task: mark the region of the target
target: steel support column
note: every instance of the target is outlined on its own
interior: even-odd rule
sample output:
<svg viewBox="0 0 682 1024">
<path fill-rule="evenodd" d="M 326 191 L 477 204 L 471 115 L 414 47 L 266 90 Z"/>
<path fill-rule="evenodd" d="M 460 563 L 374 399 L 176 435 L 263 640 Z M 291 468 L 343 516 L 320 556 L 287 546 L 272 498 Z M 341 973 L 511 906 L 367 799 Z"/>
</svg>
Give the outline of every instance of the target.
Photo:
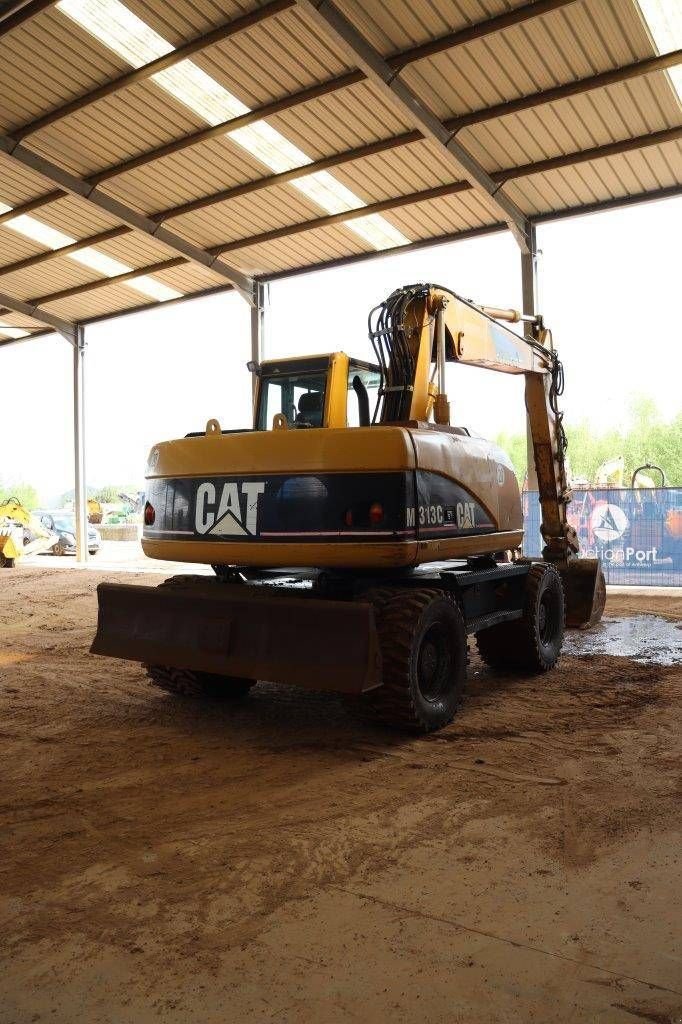
<svg viewBox="0 0 682 1024">
<path fill-rule="evenodd" d="M 539 311 L 538 253 L 537 248 L 536 229 L 535 225 L 529 222 L 527 232 L 527 251 L 521 251 L 522 307 L 523 314 L 536 315 Z M 535 464 L 533 443 L 529 419 L 527 415 L 526 420 L 527 462 L 527 485 L 529 490 L 538 490 L 538 482 Z M 532 325 L 525 323 L 523 332 L 530 337 Z"/>
<path fill-rule="evenodd" d="M 259 366 L 264 354 L 269 306 L 269 282 L 256 282 L 254 289 L 254 302 L 250 310 L 251 362 L 255 367 L 252 373 L 252 394 L 255 402 L 256 383 L 257 379 L 255 369 Z"/>
<path fill-rule="evenodd" d="M 88 557 L 87 534 L 88 525 L 87 514 L 87 499 L 85 465 L 85 385 L 84 372 L 85 338 L 83 325 L 77 325 L 72 340 L 73 364 L 73 411 L 74 465 L 74 508 L 76 544 L 76 554 L 78 562 L 86 562 Z"/>
</svg>

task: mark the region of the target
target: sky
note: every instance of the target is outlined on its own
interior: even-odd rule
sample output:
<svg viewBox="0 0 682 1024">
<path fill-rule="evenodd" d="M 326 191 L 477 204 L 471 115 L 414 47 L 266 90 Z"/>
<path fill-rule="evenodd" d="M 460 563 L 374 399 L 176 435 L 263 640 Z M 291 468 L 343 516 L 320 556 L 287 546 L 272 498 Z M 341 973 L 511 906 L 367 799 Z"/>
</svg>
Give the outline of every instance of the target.
<svg viewBox="0 0 682 1024">
<path fill-rule="evenodd" d="M 681 287 L 679 240 L 682 233 L 682 200 L 674 199 L 546 224 L 538 228 L 540 260 L 540 307 L 565 366 L 566 389 L 563 401 L 567 423 L 587 420 L 596 433 L 626 423 L 630 398 L 639 394 L 655 397 L 661 417 L 669 419 L 682 409 L 682 334 L 678 304 Z M 246 364 L 250 356 L 249 310 L 237 294 L 225 293 L 91 325 L 86 329 L 86 472 L 89 485 L 142 483 L 147 452 L 154 443 L 201 429 L 212 416 L 229 428 L 250 425 L 251 380 Z M 368 311 L 397 287 L 417 281 L 433 281 L 481 304 L 520 307 L 520 259 L 514 240 L 508 232 L 297 277 L 272 284 L 265 357 L 342 350 L 359 357 L 372 358 L 366 330 Z M 0 464 L 0 483 L 31 483 L 47 505 L 73 486 L 71 348 L 61 337 L 51 337 L 0 348 L 0 435 L 4 439 Z M 454 422 L 490 438 L 524 430 L 523 381 L 472 367 L 450 367 L 448 389 Z"/>
</svg>

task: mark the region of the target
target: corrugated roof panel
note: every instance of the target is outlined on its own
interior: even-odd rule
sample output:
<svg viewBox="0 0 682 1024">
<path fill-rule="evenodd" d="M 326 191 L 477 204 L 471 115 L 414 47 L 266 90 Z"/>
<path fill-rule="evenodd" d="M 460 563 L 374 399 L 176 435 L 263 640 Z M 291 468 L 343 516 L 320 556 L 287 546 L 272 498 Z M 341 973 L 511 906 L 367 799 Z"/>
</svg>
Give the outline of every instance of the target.
<svg viewBox="0 0 682 1024">
<path fill-rule="evenodd" d="M 393 0 L 369 5 L 361 0 L 339 0 L 338 6 L 375 48 L 385 55 L 434 39 L 448 32 L 463 28 L 523 4 L 524 0 L 444 0 Z"/>
<path fill-rule="evenodd" d="M 184 294 L 224 285 L 225 281 L 216 274 L 192 264 L 187 264 L 168 270 L 160 271 L 154 274 L 154 279 L 160 281 Z"/>
<path fill-rule="evenodd" d="M 534 214 L 610 199 L 673 186 L 679 182 L 682 175 L 682 143 L 670 142 L 637 152 L 618 155 L 581 164 L 574 168 L 550 171 L 506 184 L 505 190 L 515 201 L 520 202 Z"/>
<path fill-rule="evenodd" d="M 127 68 L 126 64 L 111 51 L 96 43 L 92 36 L 54 7 L 41 13 L 0 39 L 0 65 L 3 69 L 3 88 L 0 94 L 0 121 L 6 131 L 11 126 L 23 124 L 124 72 Z"/>
<path fill-rule="evenodd" d="M 331 152 L 336 152 L 411 130 L 413 126 L 408 118 L 398 113 L 376 87 L 366 81 L 291 109 L 269 119 L 270 123 L 299 146 L 313 159 L 317 159 Z"/>
<path fill-rule="evenodd" d="M 348 63 L 311 29 L 307 20 L 297 9 L 292 8 L 192 57 L 197 64 L 249 107 L 261 105 L 341 73 L 348 68 Z"/>
<path fill-rule="evenodd" d="M 96 245 L 97 250 L 107 254 L 116 259 L 128 264 L 132 267 L 136 267 L 170 258 L 176 254 L 161 242 L 135 232 L 127 234 Z"/>
<path fill-rule="evenodd" d="M 44 329 L 44 325 L 34 319 L 12 311 L 0 314 L 0 323 L 4 324 L 11 327 L 33 331 Z"/>
<path fill-rule="evenodd" d="M 206 33 L 212 29 L 262 6 L 262 2 L 249 0 L 176 0 L 172 3 L 144 2 L 146 0 L 126 0 L 126 6 L 147 24 L 177 47 L 185 41 Z"/>
<path fill-rule="evenodd" d="M 48 264 L 42 264 L 13 273 L 0 276 L 0 291 L 5 291 L 23 300 L 34 299 L 60 290 L 92 281 L 102 279 L 102 275 L 66 257 L 52 259 Z"/>
<path fill-rule="evenodd" d="M 50 304 L 46 308 L 53 314 L 67 320 L 77 321 L 103 315 L 108 313 L 130 309 L 145 303 L 145 297 L 123 285 L 111 284 L 100 289 L 57 301 Z"/>
<path fill-rule="evenodd" d="M 81 238 L 104 230 L 119 225 L 119 221 L 111 215 L 95 207 L 78 197 L 68 195 L 35 211 L 30 216 L 74 238 Z M 41 190 L 38 194 L 42 194 L 46 190 Z"/>
<path fill-rule="evenodd" d="M 333 227 L 304 233 L 281 240 L 240 250 L 230 256 L 238 260 L 240 265 L 254 275 L 270 273 L 339 258 L 344 256 L 368 251 L 368 246 L 363 244 L 361 240 L 342 227 Z"/>
<path fill-rule="evenodd" d="M 0 152 L 0 202 L 13 207 L 23 203 L 38 195 L 50 190 L 51 186 L 42 176 L 26 168 L 21 167 L 4 154 Z"/>
<path fill-rule="evenodd" d="M 433 159 L 433 146 L 424 141 L 401 147 L 396 150 L 366 158 L 335 169 L 335 175 L 368 203 L 378 201 L 385 198 L 418 191 L 451 182 L 454 178 L 452 169 L 443 158 Z"/>
<path fill-rule="evenodd" d="M 289 224 L 294 224 L 323 215 L 323 211 L 302 195 L 292 195 L 286 185 L 267 190 L 267 201 L 248 196 L 176 218 L 172 222 L 173 229 L 205 248 L 274 229 Z"/>
<path fill-rule="evenodd" d="M 396 211 L 391 215 L 397 226 L 409 231 L 410 236 L 414 241 L 445 234 L 475 229 L 495 222 L 495 218 L 488 212 L 472 192 L 451 197 L 447 197 L 414 204 Z"/>
<path fill-rule="evenodd" d="M 152 82 L 145 82 L 107 98 L 30 136 L 28 141 L 31 148 L 76 174 L 84 177 L 206 126 L 206 122 Z"/>
<path fill-rule="evenodd" d="M 8 224 L 2 224 L 0 228 L 0 267 L 11 264 L 45 250 L 43 247 L 11 230 Z M 0 283 L 0 291 L 3 287 Z"/>
<path fill-rule="evenodd" d="M 144 212 L 153 212 L 229 187 L 262 177 L 270 172 L 262 163 L 226 138 L 222 137 L 156 161 L 144 167 L 103 183 L 101 189 Z"/>
<path fill-rule="evenodd" d="M 652 41 L 634 0 L 577 0 L 554 12 L 410 65 L 402 74 L 443 118 L 570 81 L 654 54 Z M 682 109 L 666 73 L 659 73 L 466 128 L 459 137 L 485 166 L 493 171 L 679 125 Z M 52 9 L 0 41 L 0 63 L 4 75 L 0 117 L 12 125 L 44 113 L 128 70 L 129 65 L 60 11 Z M 81 176 L 206 126 L 207 120 L 149 80 L 108 98 L 30 137 L 28 145 Z M 338 75 L 353 64 L 298 10 L 289 10 L 196 54 L 193 62 L 249 107 Z M 529 214 L 551 211 L 682 183 L 681 145 L 670 143 L 508 182 L 503 188 Z M 152 212 L 268 175 L 268 167 L 236 143 L 219 137 L 110 180 L 104 188 L 136 209 Z M 410 119 L 371 84 L 364 82 L 273 116 L 267 123 L 313 160 L 411 129 Z M 525 0 L 340 0 L 363 33 L 384 53 L 392 53 L 521 5 Z M 326 211 L 291 185 L 281 185 L 169 221 L 169 228 L 203 245 L 219 244 L 321 217 Z M 426 140 L 332 169 L 333 179 L 367 204 L 451 182 L 457 173 L 450 157 Z M 225 260 L 254 273 L 268 273 L 366 252 L 370 246 L 354 233 L 352 223 L 339 223 L 234 251 Z M 414 241 L 496 222 L 500 215 L 487 200 L 470 191 L 384 212 L 384 220 Z M 249 0 L 124 0 L 132 11 L 175 47 L 254 7 Z M 82 200 L 70 197 L 34 212 L 35 220 L 76 239 L 96 234 L 121 222 Z M 97 272 L 63 256 L 6 278 L 19 295 L 31 295 L 98 278 Z M 110 284 L 57 304 L 61 315 L 85 317 L 140 305 L 144 300 L 131 286 Z M 98 244 L 98 252 L 133 268 L 175 256 L 169 247 L 135 232 Z M 0 155 L 0 202 L 19 204 L 54 187 L 46 180 Z M 179 291 L 202 290 L 221 281 L 217 274 L 189 263 L 154 275 L 157 281 Z M 0 225 L 1 260 L 9 263 L 45 249 Z"/>
</svg>

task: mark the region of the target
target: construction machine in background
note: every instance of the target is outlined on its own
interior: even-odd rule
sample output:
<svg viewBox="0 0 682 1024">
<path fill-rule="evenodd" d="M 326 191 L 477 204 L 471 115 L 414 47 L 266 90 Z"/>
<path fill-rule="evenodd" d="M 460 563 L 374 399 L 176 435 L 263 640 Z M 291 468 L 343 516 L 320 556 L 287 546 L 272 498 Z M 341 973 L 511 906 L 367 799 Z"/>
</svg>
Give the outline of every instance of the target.
<svg viewBox="0 0 682 1024">
<path fill-rule="evenodd" d="M 0 502 L 0 568 L 12 568 L 19 558 L 48 551 L 58 543 L 58 536 L 46 527 L 14 496 Z"/>
<path fill-rule="evenodd" d="M 103 519 L 103 508 L 101 503 L 95 499 L 87 499 L 87 516 L 88 522 L 92 525 L 98 525 L 102 523 Z"/>
<path fill-rule="evenodd" d="M 396 290 L 370 314 L 370 333 L 376 365 L 340 353 L 265 362 L 258 366 L 253 429 L 224 432 L 213 418 L 202 432 L 156 445 L 149 455 L 142 545 L 150 557 L 213 565 L 215 576 L 178 576 L 157 587 L 100 584 L 98 628 L 92 652 L 143 662 L 154 684 L 184 694 L 242 695 L 259 679 L 346 693 L 361 710 L 395 726 L 428 731 L 450 722 L 461 700 L 467 666 L 467 634 L 475 634 L 481 658 L 492 666 L 527 672 L 551 670 L 560 655 L 565 624 L 584 627 L 600 619 L 605 601 L 604 579 L 597 559 L 578 559 L 578 539 L 565 514 L 570 497 L 564 465 L 565 437 L 558 403 L 563 385 L 562 366 L 541 318 L 476 305 L 436 285 L 418 284 Z M 519 488 L 510 458 L 499 448 L 451 422 L 445 380 L 448 361 L 523 376 L 542 514 L 543 559 L 522 558 L 523 523 Z M 528 337 L 516 334 L 508 324 L 524 322 Z"/>
</svg>

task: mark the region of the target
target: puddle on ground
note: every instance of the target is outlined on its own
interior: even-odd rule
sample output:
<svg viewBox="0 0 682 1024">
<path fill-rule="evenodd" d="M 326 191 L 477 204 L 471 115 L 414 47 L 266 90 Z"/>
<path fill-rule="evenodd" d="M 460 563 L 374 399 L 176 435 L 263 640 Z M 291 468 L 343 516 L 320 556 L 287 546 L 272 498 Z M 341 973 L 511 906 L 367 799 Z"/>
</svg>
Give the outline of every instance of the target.
<svg viewBox="0 0 682 1024">
<path fill-rule="evenodd" d="M 627 657 L 639 662 L 665 665 L 682 664 L 682 623 L 672 622 L 655 615 L 638 615 L 624 618 L 605 618 L 592 629 L 585 631 L 566 631 L 563 650 L 568 655 L 607 655 Z"/>
</svg>

